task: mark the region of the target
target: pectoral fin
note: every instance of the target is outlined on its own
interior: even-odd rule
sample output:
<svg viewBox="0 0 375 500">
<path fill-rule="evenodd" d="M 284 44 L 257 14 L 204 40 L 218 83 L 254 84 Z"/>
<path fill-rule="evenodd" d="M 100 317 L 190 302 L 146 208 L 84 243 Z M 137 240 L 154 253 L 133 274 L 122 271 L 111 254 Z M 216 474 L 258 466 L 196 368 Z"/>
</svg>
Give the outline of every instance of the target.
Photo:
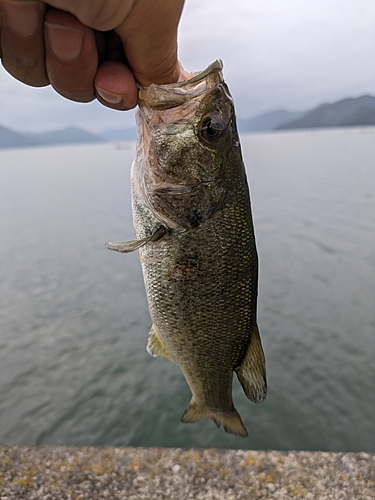
<svg viewBox="0 0 375 500">
<path fill-rule="evenodd" d="M 142 247 L 150 242 L 154 242 L 159 240 L 166 234 L 167 230 L 164 226 L 159 226 L 151 235 L 139 240 L 134 240 L 126 242 L 110 242 L 105 244 L 107 249 L 117 251 L 123 253 L 129 253 Z"/>
<path fill-rule="evenodd" d="M 147 352 L 153 356 L 161 356 L 166 358 L 175 363 L 161 339 L 155 326 L 156 325 L 152 325 L 149 335 L 147 346 Z"/>
<path fill-rule="evenodd" d="M 242 362 L 235 370 L 238 378 L 247 397 L 254 402 L 258 403 L 262 401 L 266 398 L 267 390 L 265 358 L 257 325 L 253 327 L 250 343 L 247 351 Z"/>
</svg>

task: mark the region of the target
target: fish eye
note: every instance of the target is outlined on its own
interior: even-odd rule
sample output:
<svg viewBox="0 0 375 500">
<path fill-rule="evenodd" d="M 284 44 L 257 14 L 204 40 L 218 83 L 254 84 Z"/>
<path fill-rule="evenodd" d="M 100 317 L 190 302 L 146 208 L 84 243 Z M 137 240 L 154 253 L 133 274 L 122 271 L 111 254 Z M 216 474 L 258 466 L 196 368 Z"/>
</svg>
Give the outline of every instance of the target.
<svg viewBox="0 0 375 500">
<path fill-rule="evenodd" d="M 208 116 L 204 118 L 200 124 L 199 129 L 200 136 L 208 143 L 214 143 L 218 141 L 223 135 L 225 131 L 227 124 L 220 115 L 214 115 L 212 116 Z"/>
</svg>

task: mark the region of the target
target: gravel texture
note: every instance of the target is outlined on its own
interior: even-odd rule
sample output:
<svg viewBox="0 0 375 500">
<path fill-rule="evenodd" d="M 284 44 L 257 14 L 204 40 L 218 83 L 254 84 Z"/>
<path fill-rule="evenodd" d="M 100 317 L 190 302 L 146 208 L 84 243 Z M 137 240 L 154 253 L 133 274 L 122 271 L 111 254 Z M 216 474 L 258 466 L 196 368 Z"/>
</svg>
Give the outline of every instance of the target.
<svg viewBox="0 0 375 500">
<path fill-rule="evenodd" d="M 357 453 L 255 451 L 210 449 L 117 448 L 109 447 L 100 448 L 88 447 L 4 447 L 0 448 L 0 500 L 26 499 L 31 500 L 77 500 L 90 499 L 162 500 L 170 499 L 219 500 L 264 499 L 375 500 L 375 454 Z"/>
</svg>

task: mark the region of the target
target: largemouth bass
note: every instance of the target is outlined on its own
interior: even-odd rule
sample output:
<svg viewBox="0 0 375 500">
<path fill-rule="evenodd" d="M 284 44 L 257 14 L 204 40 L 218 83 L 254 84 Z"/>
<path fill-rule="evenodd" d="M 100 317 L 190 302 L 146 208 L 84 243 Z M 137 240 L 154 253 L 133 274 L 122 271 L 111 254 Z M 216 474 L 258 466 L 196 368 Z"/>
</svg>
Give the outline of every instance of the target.
<svg viewBox="0 0 375 500">
<path fill-rule="evenodd" d="M 138 249 L 143 272 L 149 307 L 153 323 L 146 348 L 150 354 L 167 358 L 180 367 L 192 392 L 192 399 L 181 419 L 184 423 L 212 420 L 228 432 L 245 437 L 248 433 L 232 401 L 232 378 L 235 371 L 247 397 L 254 402 L 261 402 L 266 396 L 265 360 L 257 325 L 257 286 L 258 264 L 249 193 L 236 125 L 233 103 L 229 90 L 223 79 L 221 61 L 217 61 L 204 71 L 180 83 L 144 88 L 139 91 L 137 118 L 138 135 L 136 153 L 131 173 L 133 212 L 136 241 L 107 243 L 107 248 L 125 253 Z"/>
</svg>

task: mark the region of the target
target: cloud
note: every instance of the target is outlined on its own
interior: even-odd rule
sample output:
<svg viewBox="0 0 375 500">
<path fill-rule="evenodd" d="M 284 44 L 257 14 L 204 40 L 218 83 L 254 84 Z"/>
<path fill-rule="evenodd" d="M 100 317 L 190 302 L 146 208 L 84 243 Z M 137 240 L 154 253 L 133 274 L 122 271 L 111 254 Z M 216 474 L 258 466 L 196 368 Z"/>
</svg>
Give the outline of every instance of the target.
<svg viewBox="0 0 375 500">
<path fill-rule="evenodd" d="M 371 0 L 315 0 L 308 1 L 294 0 L 216 0 L 210 3 L 199 0 L 186 0 L 179 32 L 179 58 L 187 70 L 194 71 L 204 68 L 219 57 L 224 60 L 224 74 L 235 100 L 238 116 L 245 118 L 276 108 L 303 110 L 322 102 L 369 93 L 375 94 L 375 2 Z M 93 132 L 113 128 L 122 128 L 133 125 L 133 113 L 110 110 L 97 103 L 79 104 L 68 101 L 59 96 L 50 88 L 37 89 L 25 87 L 0 69 L 0 124 L 20 130 L 30 130 L 41 131 L 50 128 L 62 128 L 75 124 Z"/>
<path fill-rule="evenodd" d="M 134 125 L 134 111 L 122 112 L 106 108 L 97 102 L 85 103 L 78 103 L 67 100 L 58 95 L 51 87 L 37 88 L 31 88 L 17 81 L 11 77 L 1 67 L 0 72 L 0 124 L 7 126 L 16 130 L 38 132 L 50 129 L 61 129 L 72 125 L 84 128 L 93 132 L 98 132 L 114 128 L 126 128 Z"/>
<path fill-rule="evenodd" d="M 185 66 L 198 62 L 204 65 L 219 56 L 225 63 L 225 75 L 237 103 L 238 114 L 248 116 L 277 107 L 304 109 L 325 100 L 338 99 L 347 95 L 375 92 L 375 42 L 375 3 L 371 0 L 316 0 L 308 3 L 297 0 L 254 0 L 250 2 L 216 0 L 214 5 L 198 0 L 189 0 L 180 27 L 180 49 L 181 59 Z"/>
</svg>

